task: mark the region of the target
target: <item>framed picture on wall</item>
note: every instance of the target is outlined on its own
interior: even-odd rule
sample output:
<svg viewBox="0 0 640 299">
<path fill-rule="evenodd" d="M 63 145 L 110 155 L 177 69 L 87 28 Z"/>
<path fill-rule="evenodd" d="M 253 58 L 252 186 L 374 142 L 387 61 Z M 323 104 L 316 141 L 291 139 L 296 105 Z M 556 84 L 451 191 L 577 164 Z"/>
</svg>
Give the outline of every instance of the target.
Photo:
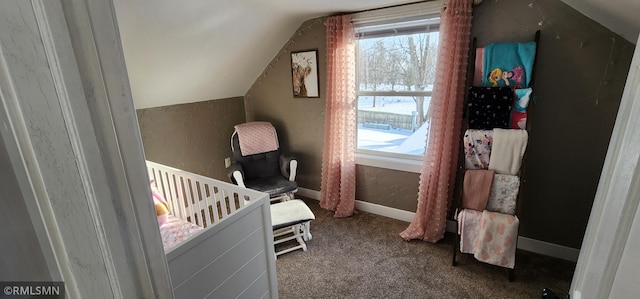
<svg viewBox="0 0 640 299">
<path fill-rule="evenodd" d="M 305 50 L 307 51 L 291 52 L 292 82 L 293 94 L 294 98 L 319 98 L 319 76 L 317 54 L 317 50 Z"/>
</svg>

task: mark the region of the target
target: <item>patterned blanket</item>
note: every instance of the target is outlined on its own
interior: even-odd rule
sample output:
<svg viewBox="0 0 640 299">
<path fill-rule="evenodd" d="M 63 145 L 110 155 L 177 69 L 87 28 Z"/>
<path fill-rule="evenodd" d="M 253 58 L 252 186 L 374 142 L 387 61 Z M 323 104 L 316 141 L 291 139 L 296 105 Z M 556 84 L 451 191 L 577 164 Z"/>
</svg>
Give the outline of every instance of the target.
<svg viewBox="0 0 640 299">
<path fill-rule="evenodd" d="M 176 247 L 185 240 L 195 235 L 204 229 L 201 227 L 181 219 L 171 215 L 169 215 L 166 223 L 160 226 L 160 230 L 164 248 L 165 252 L 167 252 Z"/>
</svg>

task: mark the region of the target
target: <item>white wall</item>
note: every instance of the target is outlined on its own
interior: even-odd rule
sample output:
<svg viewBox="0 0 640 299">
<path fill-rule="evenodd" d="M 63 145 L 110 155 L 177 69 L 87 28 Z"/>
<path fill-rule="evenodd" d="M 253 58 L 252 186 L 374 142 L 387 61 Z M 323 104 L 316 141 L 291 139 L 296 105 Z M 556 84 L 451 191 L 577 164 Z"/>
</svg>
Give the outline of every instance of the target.
<svg viewBox="0 0 640 299">
<path fill-rule="evenodd" d="M 583 299 L 588 298 L 640 298 L 640 213 L 640 150 L 640 136 L 638 132 L 640 128 L 640 48 L 636 47 L 618 113 L 591 213 L 571 287 L 571 298 Z"/>
</svg>

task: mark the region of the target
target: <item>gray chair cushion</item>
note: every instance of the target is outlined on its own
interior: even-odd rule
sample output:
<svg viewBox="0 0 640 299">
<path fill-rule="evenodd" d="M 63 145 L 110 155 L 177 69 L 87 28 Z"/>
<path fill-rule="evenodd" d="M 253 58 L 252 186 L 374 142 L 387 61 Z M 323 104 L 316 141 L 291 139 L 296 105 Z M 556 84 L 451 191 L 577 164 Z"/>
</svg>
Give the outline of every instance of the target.
<svg viewBox="0 0 640 299">
<path fill-rule="evenodd" d="M 260 191 L 267 193 L 272 196 L 296 190 L 298 186 L 296 182 L 290 181 L 279 175 L 277 176 L 268 177 L 249 179 L 251 180 L 245 180 L 246 187 L 252 189 Z"/>
</svg>

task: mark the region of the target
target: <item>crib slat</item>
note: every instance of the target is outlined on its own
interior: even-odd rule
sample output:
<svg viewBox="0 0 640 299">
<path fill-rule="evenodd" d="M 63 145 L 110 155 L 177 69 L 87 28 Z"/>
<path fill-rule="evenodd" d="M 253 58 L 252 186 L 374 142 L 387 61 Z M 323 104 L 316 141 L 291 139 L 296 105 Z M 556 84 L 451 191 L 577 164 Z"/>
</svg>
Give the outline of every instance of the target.
<svg viewBox="0 0 640 299">
<path fill-rule="evenodd" d="M 186 176 L 185 176 L 187 184 L 189 190 L 188 193 L 190 196 L 190 202 L 192 206 L 192 213 L 194 220 L 194 224 L 201 226 L 201 221 L 199 211 L 199 202 L 197 196 L 194 182 Z"/>
<path fill-rule="evenodd" d="M 231 184 L 148 161 L 147 166 L 150 179 L 155 179 L 157 186 L 171 206 L 171 211 L 173 215 L 185 220 L 189 219 L 192 223 L 196 223 L 201 226 L 214 224 L 224 218 L 240 210 L 253 199 L 259 198 L 263 195 L 249 189 L 243 189 Z M 238 197 L 238 204 L 234 201 Z"/>
<path fill-rule="evenodd" d="M 220 190 L 219 186 L 216 185 L 210 182 L 209 187 L 210 185 L 211 194 L 210 194 L 213 201 L 212 205 L 213 209 L 213 218 L 216 222 L 220 220 L 220 215 L 219 217 L 220 209 L 218 206 Z"/>
<path fill-rule="evenodd" d="M 191 203 L 191 197 L 189 194 L 189 188 L 187 185 L 187 181 L 184 177 L 183 175 L 179 175 L 180 181 L 180 189 L 182 193 L 182 201 L 180 202 L 184 202 L 184 206 L 186 211 L 187 211 L 187 217 L 192 220 L 190 221 L 194 223 L 195 223 L 195 219 L 193 217 L 193 206 Z"/>
<path fill-rule="evenodd" d="M 175 174 L 174 177 L 175 181 L 175 185 L 179 199 L 179 204 L 180 208 L 183 213 L 181 218 L 187 220 L 188 217 L 189 219 L 189 209 L 188 200 L 185 193 L 182 176 L 178 174 Z"/>
<path fill-rule="evenodd" d="M 154 172 L 154 176 L 155 184 L 156 189 L 160 192 L 162 196 L 166 199 L 166 192 L 163 186 L 164 182 L 162 181 L 165 180 L 163 173 L 165 173 L 157 168 Z"/>
<path fill-rule="evenodd" d="M 214 211 L 213 207 L 211 202 L 215 203 L 215 200 L 212 200 L 211 192 L 209 184 L 202 182 L 201 188 L 202 188 L 203 199 L 205 207 L 204 214 L 205 214 L 205 218 L 209 224 L 209 225 L 213 225 L 214 223 L 214 219 L 212 214 L 211 213 L 210 208 Z"/>
<path fill-rule="evenodd" d="M 167 200 L 170 204 L 170 195 L 168 191 L 168 187 L 167 176 L 166 172 L 162 171 L 163 170 L 156 169 L 155 173 L 156 187 L 161 193 L 165 200 Z M 172 209 L 170 212 L 173 213 Z"/>
<path fill-rule="evenodd" d="M 232 192 L 232 196 L 233 202 L 234 212 L 238 210 L 240 208 L 240 204 L 241 198 L 238 192 Z M 236 197 L 238 199 L 238 203 L 236 206 Z"/>
<path fill-rule="evenodd" d="M 172 215 L 177 216 L 175 217 L 183 218 L 184 214 L 181 208 L 179 195 L 178 195 L 175 183 L 175 176 L 171 173 L 164 171 L 164 180 L 166 181 L 167 187 L 165 191 L 165 198 L 170 202 L 172 211 Z"/>
<path fill-rule="evenodd" d="M 222 219 L 226 217 L 227 214 L 228 216 L 226 200 L 225 195 L 223 188 L 218 187 L 218 192 L 216 193 L 217 201 L 220 205 L 220 218 Z"/>
<path fill-rule="evenodd" d="M 228 212 L 227 201 L 227 192 L 224 188 L 220 188 L 222 189 L 219 189 L 220 193 L 220 199 L 219 199 L 221 207 L 222 213 L 222 218 L 224 218 L 231 213 Z"/>
<path fill-rule="evenodd" d="M 202 217 L 201 210 L 203 209 L 201 203 L 201 195 L 200 190 L 198 190 L 199 180 L 195 177 L 191 175 L 186 174 L 182 176 L 186 179 L 187 185 L 189 190 L 188 193 L 190 197 L 190 202 L 192 206 L 192 213 L 190 214 L 196 215 L 193 222 L 194 223 L 204 228 L 204 223 Z"/>
<path fill-rule="evenodd" d="M 191 182 L 193 182 L 194 190 L 194 196 L 196 199 L 198 211 L 199 219 L 200 217 L 201 222 L 200 226 L 204 228 L 205 227 L 207 226 L 206 207 L 205 201 L 204 196 L 205 198 L 205 194 L 203 191 L 203 183 L 197 180 L 193 181 Z"/>
<path fill-rule="evenodd" d="M 173 215 L 182 219 L 184 219 L 185 215 L 184 211 L 181 204 L 181 197 L 179 197 L 177 190 L 175 174 L 167 173 L 168 189 L 168 195 L 170 195 L 171 201 L 173 208 Z"/>
<path fill-rule="evenodd" d="M 234 213 L 237 209 L 236 210 L 235 197 L 235 193 L 232 191 L 226 190 L 228 195 L 227 197 L 229 205 L 230 213 L 229 213 L 230 215 Z"/>
<path fill-rule="evenodd" d="M 183 175 L 185 187 L 185 191 L 187 195 L 188 202 L 190 206 L 190 215 L 192 219 L 192 223 L 198 225 L 198 221 L 199 217 L 197 217 L 197 205 L 196 207 L 197 200 L 195 199 L 193 189 L 191 185 L 191 181 L 188 177 Z"/>
<path fill-rule="evenodd" d="M 188 180 L 184 175 L 180 175 L 181 182 L 181 186 L 183 191 L 183 195 L 185 200 L 186 205 L 185 209 L 186 208 L 188 212 L 188 216 L 191 220 L 192 223 L 196 224 L 196 220 L 194 216 L 194 208 L 192 196 L 191 191 L 189 187 Z"/>
<path fill-rule="evenodd" d="M 180 209 L 180 204 L 178 201 L 178 197 L 175 191 L 175 188 L 173 180 L 173 175 L 164 171 L 163 175 L 164 191 L 164 198 L 170 203 L 171 209 L 171 214 L 177 217 L 182 217 Z"/>
<path fill-rule="evenodd" d="M 154 167 L 148 166 L 147 170 L 148 174 L 149 181 L 150 180 L 155 180 L 155 178 Z"/>
<path fill-rule="evenodd" d="M 236 209 L 235 206 L 234 193 L 225 188 L 226 199 L 229 206 L 229 212 L 228 214 L 230 215 L 234 213 Z"/>
<path fill-rule="evenodd" d="M 218 204 L 220 201 L 219 197 L 220 191 L 219 187 L 213 184 L 210 185 L 211 191 L 211 196 L 213 199 L 212 208 L 213 206 L 213 213 L 214 221 L 216 222 L 220 220 L 221 219 L 219 215 L 221 209 L 218 208 Z"/>
</svg>

